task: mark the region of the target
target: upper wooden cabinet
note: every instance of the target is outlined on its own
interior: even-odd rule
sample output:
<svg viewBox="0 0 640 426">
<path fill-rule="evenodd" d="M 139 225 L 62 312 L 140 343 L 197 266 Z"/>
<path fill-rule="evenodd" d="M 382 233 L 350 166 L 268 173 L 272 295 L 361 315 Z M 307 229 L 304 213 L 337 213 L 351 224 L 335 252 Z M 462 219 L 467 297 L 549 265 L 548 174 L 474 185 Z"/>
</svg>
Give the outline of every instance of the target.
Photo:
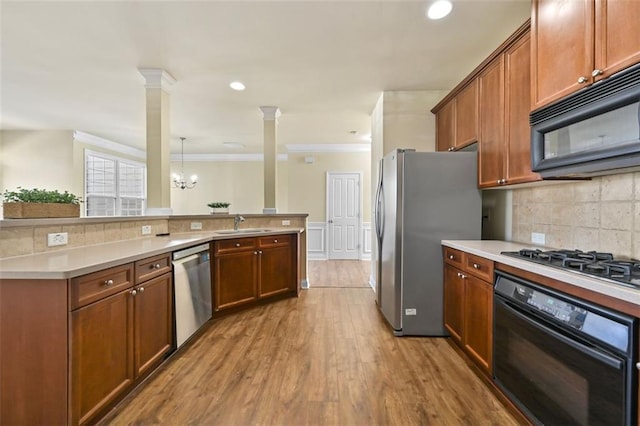
<svg viewBox="0 0 640 426">
<path fill-rule="evenodd" d="M 454 98 L 443 104 L 436 113 L 436 149 L 439 151 L 453 151 L 464 147 L 478 140 L 478 82 L 474 79 L 461 89 Z"/>
<path fill-rule="evenodd" d="M 532 0 L 532 37 L 531 56 L 532 60 L 531 109 L 536 109 L 568 95 L 584 87 L 640 61 L 640 0 L 577 0 L 569 1 L 547 0 Z"/>
<path fill-rule="evenodd" d="M 541 180 L 539 174 L 531 172 L 529 111 L 530 79 L 530 33 L 524 32 L 509 45 L 504 52 L 486 66 L 479 78 L 480 104 L 482 108 L 480 114 L 479 173 L 479 187 L 484 188 Z"/>
</svg>

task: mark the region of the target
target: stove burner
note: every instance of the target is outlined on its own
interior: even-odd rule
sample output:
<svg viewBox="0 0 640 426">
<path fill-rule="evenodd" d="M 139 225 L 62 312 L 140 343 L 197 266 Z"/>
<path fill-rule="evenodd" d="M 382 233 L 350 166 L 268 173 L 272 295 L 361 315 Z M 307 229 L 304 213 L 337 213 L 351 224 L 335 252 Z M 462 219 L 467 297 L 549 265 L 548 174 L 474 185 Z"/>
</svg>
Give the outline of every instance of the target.
<svg viewBox="0 0 640 426">
<path fill-rule="evenodd" d="M 576 271 L 589 275 L 612 280 L 618 283 L 630 286 L 636 288 L 640 288 L 640 261 L 632 259 L 615 259 L 613 254 L 594 251 L 571 250 L 565 249 L 544 251 L 539 249 L 528 249 L 524 248 L 516 252 L 505 252 L 501 253 L 514 257 L 521 258 L 537 263 L 544 264 L 554 267 Z"/>
</svg>

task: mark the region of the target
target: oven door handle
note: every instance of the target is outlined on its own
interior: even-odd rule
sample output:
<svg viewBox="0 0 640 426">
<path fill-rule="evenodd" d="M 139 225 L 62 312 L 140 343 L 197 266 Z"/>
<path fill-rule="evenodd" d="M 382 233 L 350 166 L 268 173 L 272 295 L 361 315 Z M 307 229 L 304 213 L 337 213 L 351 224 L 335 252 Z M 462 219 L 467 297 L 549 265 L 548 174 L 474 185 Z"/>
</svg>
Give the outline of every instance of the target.
<svg viewBox="0 0 640 426">
<path fill-rule="evenodd" d="M 604 364 L 617 370 L 622 370 L 623 366 L 623 361 L 598 350 L 597 348 L 590 347 L 566 336 L 536 321 L 530 316 L 524 314 L 518 309 L 514 307 L 507 301 L 496 295 L 496 300 L 504 309 L 542 331 L 549 334 L 555 338 L 588 356 L 599 361 Z"/>
</svg>

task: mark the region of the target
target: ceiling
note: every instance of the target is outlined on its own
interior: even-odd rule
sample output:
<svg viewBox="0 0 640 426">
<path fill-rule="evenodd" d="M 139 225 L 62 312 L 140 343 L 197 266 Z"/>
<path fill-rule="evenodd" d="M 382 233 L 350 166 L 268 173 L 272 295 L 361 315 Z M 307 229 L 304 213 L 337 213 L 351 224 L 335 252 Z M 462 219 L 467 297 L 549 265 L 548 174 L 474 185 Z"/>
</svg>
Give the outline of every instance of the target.
<svg viewBox="0 0 640 426">
<path fill-rule="evenodd" d="M 385 0 L 381 1 L 267 1 L 181 1 L 1 1 L 0 124 L 1 129 L 62 129 L 77 130 L 140 149 L 145 148 L 145 82 L 137 68 L 163 68 L 177 80 L 170 90 L 171 151 L 180 152 L 179 137 L 186 137 L 185 153 L 262 153 L 262 115 L 259 106 L 279 106 L 281 113 L 278 123 L 278 142 L 283 153 L 288 144 L 367 144 L 370 131 L 370 115 L 382 91 L 450 90 L 529 17 L 530 0 L 454 0 L 453 13 L 438 22 L 425 19 L 426 1 Z M 242 80 L 247 89 L 239 93 L 228 88 L 233 80 Z M 244 143 L 245 148 L 227 148 L 222 142 Z"/>
</svg>

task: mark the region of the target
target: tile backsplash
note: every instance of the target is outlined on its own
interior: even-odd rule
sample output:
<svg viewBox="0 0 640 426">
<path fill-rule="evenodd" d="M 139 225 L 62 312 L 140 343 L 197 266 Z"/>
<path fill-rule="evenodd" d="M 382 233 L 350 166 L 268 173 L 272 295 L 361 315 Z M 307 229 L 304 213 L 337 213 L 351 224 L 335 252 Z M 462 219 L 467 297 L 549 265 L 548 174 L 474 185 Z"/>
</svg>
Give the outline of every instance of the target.
<svg viewBox="0 0 640 426">
<path fill-rule="evenodd" d="M 530 245 L 532 232 L 545 233 L 545 245 L 557 248 L 569 248 L 610 252 L 617 256 L 640 258 L 640 173 L 628 173 L 624 174 L 596 177 L 590 180 L 519 189 L 513 190 L 512 240 Z"/>
</svg>

